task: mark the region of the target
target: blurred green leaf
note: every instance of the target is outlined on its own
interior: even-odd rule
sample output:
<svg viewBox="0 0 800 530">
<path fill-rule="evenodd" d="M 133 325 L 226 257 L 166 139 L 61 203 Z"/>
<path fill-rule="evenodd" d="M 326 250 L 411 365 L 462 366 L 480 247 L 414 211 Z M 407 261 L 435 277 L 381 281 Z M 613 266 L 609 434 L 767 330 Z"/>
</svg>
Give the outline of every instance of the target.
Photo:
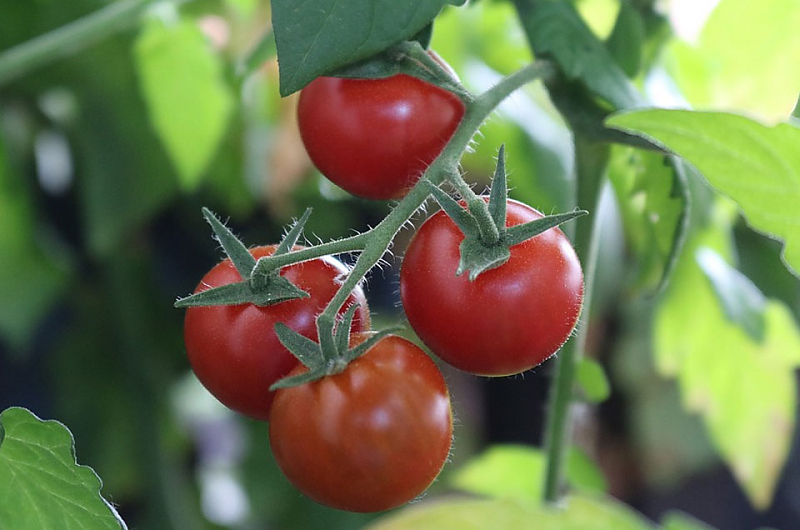
<svg viewBox="0 0 800 530">
<path fill-rule="evenodd" d="M 0 299 L 7 302 L 0 304 L 0 336 L 7 340 L 12 346 L 19 347 L 28 342 L 37 324 L 64 291 L 71 275 L 71 268 L 57 249 L 41 238 L 37 224 L 35 206 L 31 199 L 27 185 L 8 163 L 3 143 L 0 138 L 0 272 Z"/>
<path fill-rule="evenodd" d="M 181 21 L 173 25 L 167 25 L 155 18 L 146 22 L 135 45 L 135 53 L 142 89 L 154 127 L 162 140 L 179 174 L 181 185 L 188 190 L 195 190 L 214 155 L 225 133 L 233 103 L 233 97 L 223 78 L 222 62 L 212 49 L 207 39 L 196 25 L 189 21 Z"/>
<path fill-rule="evenodd" d="M 695 256 L 698 264 L 710 282 L 715 294 L 725 313 L 728 318 L 743 329 L 755 342 L 762 342 L 764 338 L 765 325 L 764 314 L 766 303 L 766 299 L 759 289 L 745 276 L 727 263 L 724 259 L 711 249 L 705 248 L 699 248 Z"/>
<path fill-rule="evenodd" d="M 714 530 L 712 527 L 682 512 L 673 511 L 667 513 L 662 519 L 661 523 L 663 530 Z"/>
<path fill-rule="evenodd" d="M 112 506 L 100 496 L 101 481 L 91 468 L 78 465 L 75 459 L 74 441 L 70 432 L 65 426 L 55 421 L 42 421 L 25 409 L 15 407 L 3 411 L 0 417 L 5 433 L 0 450 L 0 520 L 5 528 L 57 528 L 67 530 L 123 529 L 127 528 Z"/>
<path fill-rule="evenodd" d="M 792 110 L 800 84 L 800 70 L 796 66 L 800 61 L 800 4 L 795 0 L 771 0 L 760 2 L 745 0 L 722 0 L 711 14 L 695 46 L 676 40 L 668 57 L 675 79 L 686 98 L 697 108 L 740 109 L 771 121 L 784 120 Z"/>
<path fill-rule="evenodd" d="M 280 91 L 283 96 L 288 95 L 302 88 L 316 77 L 346 65 L 369 57 L 415 35 L 433 20 L 443 6 L 448 4 L 461 5 L 465 0 L 407 0 L 403 2 L 388 0 L 352 0 L 348 2 L 329 0 L 301 3 L 291 0 L 273 0 L 271 4 L 280 69 Z"/>
<path fill-rule="evenodd" d="M 368 530 L 480 530 L 495 528 L 509 530 L 641 530 L 654 528 L 645 519 L 626 506 L 608 497 L 573 496 L 566 499 L 563 504 L 556 507 L 534 503 L 524 503 L 507 500 L 457 500 L 433 502 L 405 508 L 383 518 L 366 529 Z"/>
<path fill-rule="evenodd" d="M 702 415 L 713 442 L 754 505 L 763 509 L 769 504 L 788 453 L 793 432 L 796 412 L 796 385 L 794 370 L 800 361 L 800 335 L 790 311 L 780 302 L 769 301 L 765 311 L 765 337 L 763 343 L 756 342 L 740 327 L 727 318 L 704 274 L 693 258 L 697 249 L 703 247 L 713 248 L 724 257 L 730 254 L 730 242 L 724 229 L 709 227 L 692 238 L 675 271 L 672 282 L 656 315 L 654 340 L 657 365 L 662 374 L 678 378 L 685 407 Z"/>
<path fill-rule="evenodd" d="M 621 0 L 620 9 L 612 33 L 606 41 L 606 46 L 618 64 L 629 77 L 633 77 L 638 73 L 642 59 L 642 49 L 644 38 L 644 25 L 641 15 L 633 6 L 630 0 Z"/>
<path fill-rule="evenodd" d="M 800 213 L 800 148 L 800 128 L 787 124 L 768 127 L 744 117 L 731 114 L 654 109 L 622 113 L 611 117 L 606 123 L 612 127 L 630 132 L 663 145 L 696 166 L 714 187 L 738 203 L 751 226 L 758 230 L 782 239 L 785 243 L 784 259 L 797 275 L 800 270 Z"/>
<path fill-rule="evenodd" d="M 583 22 L 572 4 L 568 2 L 545 1 L 516 3 L 526 25 L 527 33 L 535 54 L 540 58 L 549 57 L 556 61 L 568 78 L 580 81 L 595 94 L 609 102 L 612 106 L 619 109 L 632 107 L 642 102 L 642 98 L 606 48 Z"/>
<path fill-rule="evenodd" d="M 520 501 L 538 502 L 542 498 L 546 463 L 546 458 L 540 449 L 522 445 L 494 445 L 455 471 L 450 474 L 450 484 L 460 490 L 499 499 L 514 499 Z M 604 492 L 606 485 L 603 474 L 590 458 L 578 449 L 573 447 L 568 454 L 567 479 L 571 486 L 587 491 Z"/>
<path fill-rule="evenodd" d="M 577 382 L 585 398 L 591 402 L 598 403 L 607 399 L 610 394 L 610 385 L 603 368 L 601 364 L 593 359 L 585 357 L 580 359 L 577 369 Z"/>
<path fill-rule="evenodd" d="M 608 175 L 618 199 L 628 243 L 639 264 L 634 287 L 647 291 L 655 291 L 666 281 L 685 237 L 686 223 L 689 201 L 686 181 L 679 166 L 681 162 L 675 159 L 671 160 L 656 153 L 616 145 L 613 149 Z"/>
</svg>

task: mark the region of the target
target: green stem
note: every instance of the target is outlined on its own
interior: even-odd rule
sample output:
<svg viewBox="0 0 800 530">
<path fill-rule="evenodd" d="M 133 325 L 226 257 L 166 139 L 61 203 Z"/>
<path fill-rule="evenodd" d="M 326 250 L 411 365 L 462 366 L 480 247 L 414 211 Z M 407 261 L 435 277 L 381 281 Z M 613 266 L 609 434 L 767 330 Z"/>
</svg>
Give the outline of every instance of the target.
<svg viewBox="0 0 800 530">
<path fill-rule="evenodd" d="M 563 347 L 556 359 L 556 375 L 551 393 L 547 419 L 546 436 L 547 468 L 545 478 L 544 497 L 547 502 L 556 502 L 561 492 L 566 456 L 570 443 L 570 412 L 577 366 L 585 350 L 597 257 L 599 249 L 597 233 L 599 229 L 599 213 L 597 207 L 609 150 L 608 146 L 588 142 L 576 136 L 576 159 L 578 178 L 578 204 L 591 210 L 593 215 L 577 220 L 574 242 L 575 248 L 584 270 L 584 289 L 582 310 L 575 334 Z"/>
<path fill-rule="evenodd" d="M 437 186 L 446 178 L 470 196 L 466 198 L 468 204 L 471 199 L 478 200 L 486 210 L 486 215 L 490 218 L 487 206 L 472 191 L 455 168 L 462 154 L 481 125 L 502 100 L 524 84 L 551 73 L 552 69 L 548 63 L 535 62 L 508 76 L 466 106 L 465 115 L 451 139 L 425 173 L 427 180 Z M 317 320 L 318 334 L 323 351 L 334 351 L 333 329 L 335 324 L 336 316 L 352 291 L 384 254 L 398 231 L 426 200 L 429 196 L 427 185 L 419 181 L 399 204 L 374 228 L 356 237 L 365 237 L 366 243 L 354 267 L 334 297 Z M 285 256 L 290 256 L 298 254 L 293 252 Z"/>
<path fill-rule="evenodd" d="M 138 22 L 140 16 L 155 0 L 120 0 L 82 18 L 11 48 L 0 54 L 0 87 L 36 68 L 81 50 L 91 44 L 130 26 Z"/>
</svg>

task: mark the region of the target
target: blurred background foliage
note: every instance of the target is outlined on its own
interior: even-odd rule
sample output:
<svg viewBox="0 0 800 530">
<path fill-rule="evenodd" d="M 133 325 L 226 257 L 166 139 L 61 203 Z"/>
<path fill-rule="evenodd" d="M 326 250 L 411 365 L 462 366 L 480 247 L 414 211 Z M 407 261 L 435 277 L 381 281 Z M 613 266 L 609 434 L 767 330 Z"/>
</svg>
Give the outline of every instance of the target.
<svg viewBox="0 0 800 530">
<path fill-rule="evenodd" d="M 266 426 L 228 412 L 203 390 L 189 372 L 182 345 L 182 313 L 171 307 L 176 297 L 187 294 L 221 254 L 199 212 L 203 205 L 221 214 L 248 245 L 276 242 L 286 223 L 308 206 L 315 208 L 306 233 L 326 240 L 377 224 L 390 205 L 354 199 L 322 178 L 307 160 L 294 123 L 296 97 L 278 98 L 277 65 L 268 47 L 250 54 L 269 29 L 269 4 L 261 0 L 198 0 L 155 4 L 130 28 L 0 86 L 0 411 L 15 404 L 66 423 L 75 435 L 79 462 L 92 466 L 104 480 L 104 491 L 132 528 L 217 529 L 357 529 L 373 518 L 326 509 L 301 497 L 280 474 L 270 456 Z M 689 242 L 666 292 L 656 297 L 687 198 L 673 194 L 672 171 L 658 155 L 615 146 L 608 171 L 610 185 L 596 214 L 602 215 L 601 252 L 589 346 L 611 381 L 611 396 L 600 404 L 578 406 L 577 451 L 569 482 L 613 494 L 654 519 L 676 507 L 723 529 L 800 527 L 800 451 L 787 452 L 794 438 L 797 393 L 793 362 L 767 366 L 754 377 L 753 363 L 764 362 L 765 350 L 748 346 L 747 339 L 722 340 L 729 325 L 690 249 L 709 246 L 742 271 L 776 308 L 782 328 L 771 352 L 796 348 L 800 282 L 781 264 L 779 244 L 751 230 L 737 210 L 688 171 L 692 205 Z M 719 1 L 577 0 L 579 12 L 653 104 L 737 111 L 769 123 L 787 119 L 800 90 L 800 4 L 793 0 Z M 481 380 L 444 368 L 452 390 L 457 424 L 452 461 L 427 496 L 432 499 L 460 488 L 481 493 L 481 483 L 526 489 L 519 477 L 540 473 L 541 457 L 487 454 L 466 468 L 465 463 L 487 446 L 503 442 L 540 445 L 550 365 L 508 380 Z M 534 83 L 502 103 L 462 161 L 465 173 L 480 188 L 488 184 L 499 144 L 506 143 L 512 197 L 550 213 L 574 207 L 573 137 L 540 84 Z M 469 89 L 478 92 L 533 59 L 511 2 L 483 0 L 464 8 L 447 8 L 435 23 L 432 46 L 453 66 Z M 0 52 L 110 4 L 103 0 L 11 0 L 0 3 Z M 389 266 L 371 273 L 367 289 L 376 324 L 402 319 L 397 298 L 398 258 L 388 257 Z M 696 412 L 741 397 L 741 404 L 704 425 Z M 394 256 L 401 256 L 411 232 L 403 231 L 395 241 Z M 754 431 L 780 440 L 766 449 Z M 693 361 L 689 367 L 674 356 L 682 347 Z M 733 363 L 740 374 L 712 377 Z"/>
</svg>

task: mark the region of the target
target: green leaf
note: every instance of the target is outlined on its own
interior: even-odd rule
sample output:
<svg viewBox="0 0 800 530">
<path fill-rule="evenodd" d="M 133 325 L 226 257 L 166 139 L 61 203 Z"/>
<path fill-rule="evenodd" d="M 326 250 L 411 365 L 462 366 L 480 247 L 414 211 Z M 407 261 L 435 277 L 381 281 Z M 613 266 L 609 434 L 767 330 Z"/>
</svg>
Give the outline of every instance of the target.
<svg viewBox="0 0 800 530">
<path fill-rule="evenodd" d="M 612 32 L 606 42 L 606 46 L 618 64 L 629 77 L 635 76 L 640 69 L 642 58 L 642 46 L 644 38 L 644 23 L 640 14 L 629 0 L 622 0 L 616 22 Z"/>
<path fill-rule="evenodd" d="M 559 507 L 529 502 L 525 503 L 512 500 L 449 500 L 409 506 L 383 517 L 365 530 L 484 530 L 488 528 L 511 530 L 642 530 L 654 528 L 644 518 L 623 504 L 609 497 L 575 496 L 568 497 Z"/>
<path fill-rule="evenodd" d="M 633 85 L 601 41 L 593 34 L 580 17 L 570 2 L 545 1 L 518 3 L 521 13 L 526 24 L 526 32 L 537 57 L 552 57 L 560 66 L 568 78 L 580 81 L 594 93 L 618 109 L 635 106 L 643 101 Z"/>
<path fill-rule="evenodd" d="M 459 490 L 495 498 L 537 502 L 542 498 L 546 463 L 545 455 L 539 449 L 521 445 L 494 445 L 450 475 L 450 485 Z M 589 457 L 573 446 L 568 453 L 567 478 L 570 485 L 584 491 L 603 492 L 606 486 L 605 480 L 601 472 Z"/>
<path fill-rule="evenodd" d="M 675 157 L 667 158 L 656 153 L 616 145 L 612 151 L 608 174 L 620 207 L 627 241 L 638 263 L 634 287 L 653 293 L 665 285 L 682 247 L 688 225 L 689 199 L 684 163 Z"/>
<path fill-rule="evenodd" d="M 661 520 L 662 530 L 714 530 L 712 527 L 682 512 L 673 511 L 667 513 Z"/>
<path fill-rule="evenodd" d="M 610 396 L 610 385 L 601 364 L 593 359 L 582 357 L 577 368 L 577 382 L 587 400 L 596 403 L 604 401 Z"/>
<path fill-rule="evenodd" d="M 43 529 L 54 528 L 66 530 L 91 530 L 126 529 L 125 524 L 111 505 L 100 496 L 102 484 L 99 478 L 91 468 L 78 465 L 75 459 L 74 441 L 70 432 L 65 426 L 55 421 L 42 421 L 25 409 L 15 407 L 5 410 L 0 416 L 5 435 L 0 451 L 0 519 L 4 528 L 15 529 L 39 528 Z"/>
<path fill-rule="evenodd" d="M 0 335 L 13 346 L 21 346 L 29 341 L 38 323 L 63 293 L 71 274 L 71 265 L 54 247 L 41 237 L 34 206 L 26 183 L 7 162 L 5 151 L 0 138 L 0 272 L 0 299 L 7 302 L 0 304 Z"/>
<path fill-rule="evenodd" d="M 692 163 L 716 189 L 730 197 L 739 204 L 750 225 L 755 229 L 785 241 L 784 261 L 797 274 L 800 268 L 800 191 L 800 129 L 787 123 L 769 127 L 741 116 L 731 114 L 655 109 L 617 114 L 606 121 L 609 126 L 633 133 L 664 146 Z"/>
<path fill-rule="evenodd" d="M 273 0 L 271 4 L 280 70 L 280 93 L 285 96 L 301 89 L 315 78 L 345 65 L 365 59 L 405 40 L 411 39 L 427 26 L 446 4 L 461 5 L 465 0 L 408 0 L 401 2 L 390 0 L 351 0 L 345 3 L 334 0 L 320 0 L 313 2 L 297 2 L 293 0 Z"/>
<path fill-rule="evenodd" d="M 754 505 L 763 509 L 769 505 L 790 447 L 796 414 L 796 384 L 794 371 L 800 361 L 800 334 L 791 313 L 783 304 L 770 299 L 765 310 L 765 335 L 762 343 L 755 342 L 742 328 L 727 318 L 706 277 L 693 258 L 698 248 L 709 246 L 725 257 L 731 253 L 726 232 L 714 227 L 703 230 L 691 239 L 656 314 L 654 341 L 657 369 L 664 375 L 677 377 L 684 405 L 689 410 L 700 413 L 713 442 Z"/>
<path fill-rule="evenodd" d="M 713 289 L 728 319 L 739 326 L 755 341 L 761 343 L 764 339 L 766 298 L 756 285 L 745 276 L 727 263 L 719 254 L 709 248 L 700 248 L 696 253 L 696 259 L 700 267 L 710 281 Z"/>
<path fill-rule="evenodd" d="M 213 157 L 224 135 L 233 103 L 230 88 L 224 83 L 222 63 L 199 28 L 188 20 L 167 26 L 158 20 L 150 20 L 144 26 L 135 46 L 135 51 L 141 86 L 153 124 L 179 174 L 182 187 L 187 190 L 193 190 L 200 184 L 204 171 Z"/>
<path fill-rule="evenodd" d="M 771 0 L 767 2 L 754 2 L 747 0 L 721 0 L 710 16 L 695 46 L 678 40 L 668 50 L 667 61 L 682 93 L 697 108 L 736 109 L 746 110 L 748 115 L 754 115 L 772 122 L 785 119 L 791 111 L 800 85 L 800 70 L 796 66 L 800 61 L 800 33 L 796 30 L 800 22 L 800 4 L 795 0 Z"/>
</svg>

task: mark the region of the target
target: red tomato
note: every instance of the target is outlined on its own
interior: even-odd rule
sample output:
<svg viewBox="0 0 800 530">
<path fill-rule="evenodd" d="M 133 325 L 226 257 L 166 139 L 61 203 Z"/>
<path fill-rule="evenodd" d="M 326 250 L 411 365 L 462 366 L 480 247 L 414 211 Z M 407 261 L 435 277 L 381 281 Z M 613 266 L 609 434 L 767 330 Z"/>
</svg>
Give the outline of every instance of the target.
<svg viewBox="0 0 800 530">
<path fill-rule="evenodd" d="M 303 493 L 317 502 L 339 509 L 360 512 L 373 512 L 391 509 L 414 499 L 430 485 L 439 473 L 449 453 L 452 433 L 452 421 L 448 389 L 439 370 L 427 355 L 415 345 L 397 336 L 388 336 L 380 341 L 365 354 L 349 364 L 343 372 L 300 386 L 279 390 L 274 401 L 269 429 L 271 446 L 276 462 L 289 480 Z M 361 342 L 367 334 L 359 334 L 352 342 Z M 301 373 L 306 367 L 299 366 L 292 374 Z"/>
<path fill-rule="evenodd" d="M 583 286 L 581 265 L 569 241 L 560 229 L 554 228 L 510 248 L 511 258 L 501 266 L 484 272 L 471 282 L 466 273 L 456 277 L 462 233 L 446 214 L 440 211 L 426 221 L 412 239 L 403 260 L 400 282 L 402 303 L 411 326 L 426 345 L 444 361 L 464 371 L 487 376 L 499 376 L 515 374 L 536 366 L 555 353 L 566 340 L 575 326 L 581 309 Z M 543 214 L 524 204 L 509 199 L 507 206 L 506 226 L 512 226 L 540 218 Z"/>
<path fill-rule="evenodd" d="M 465 111 L 464 103 L 453 93 L 411 76 L 401 74 L 381 79 L 347 79 L 328 77 L 319 77 L 301 91 L 298 109 L 298 122 L 302 140 L 313 163 L 330 180 L 352 194 L 371 199 L 388 199 L 402 197 L 439 154 L 456 129 Z"/>
<path fill-rule="evenodd" d="M 185 345 L 190 363 L 197 377 L 216 398 L 231 409 L 258 419 L 267 420 L 274 395 L 269 389 L 272 384 L 286 375 L 299 363 L 293 355 L 281 345 L 274 331 L 274 323 L 281 322 L 310 339 L 317 340 L 316 317 L 333 297 L 339 286 L 338 278 L 347 272 L 346 266 L 334 259 L 327 257 L 284 267 L 280 274 L 308 293 L 311 297 L 286 301 L 263 307 L 252 305 L 193 307 L 187 309 L 184 330 Z M 242 278 L 230 260 L 226 259 L 209 271 L 202 279 L 195 292 L 240 281 Z M 363 291 L 359 287 L 350 296 L 345 308 L 353 303 L 360 304 L 352 325 L 354 331 L 369 330 L 369 313 Z M 273 254 L 276 245 L 255 247 L 249 251 L 256 259 Z"/>
</svg>

